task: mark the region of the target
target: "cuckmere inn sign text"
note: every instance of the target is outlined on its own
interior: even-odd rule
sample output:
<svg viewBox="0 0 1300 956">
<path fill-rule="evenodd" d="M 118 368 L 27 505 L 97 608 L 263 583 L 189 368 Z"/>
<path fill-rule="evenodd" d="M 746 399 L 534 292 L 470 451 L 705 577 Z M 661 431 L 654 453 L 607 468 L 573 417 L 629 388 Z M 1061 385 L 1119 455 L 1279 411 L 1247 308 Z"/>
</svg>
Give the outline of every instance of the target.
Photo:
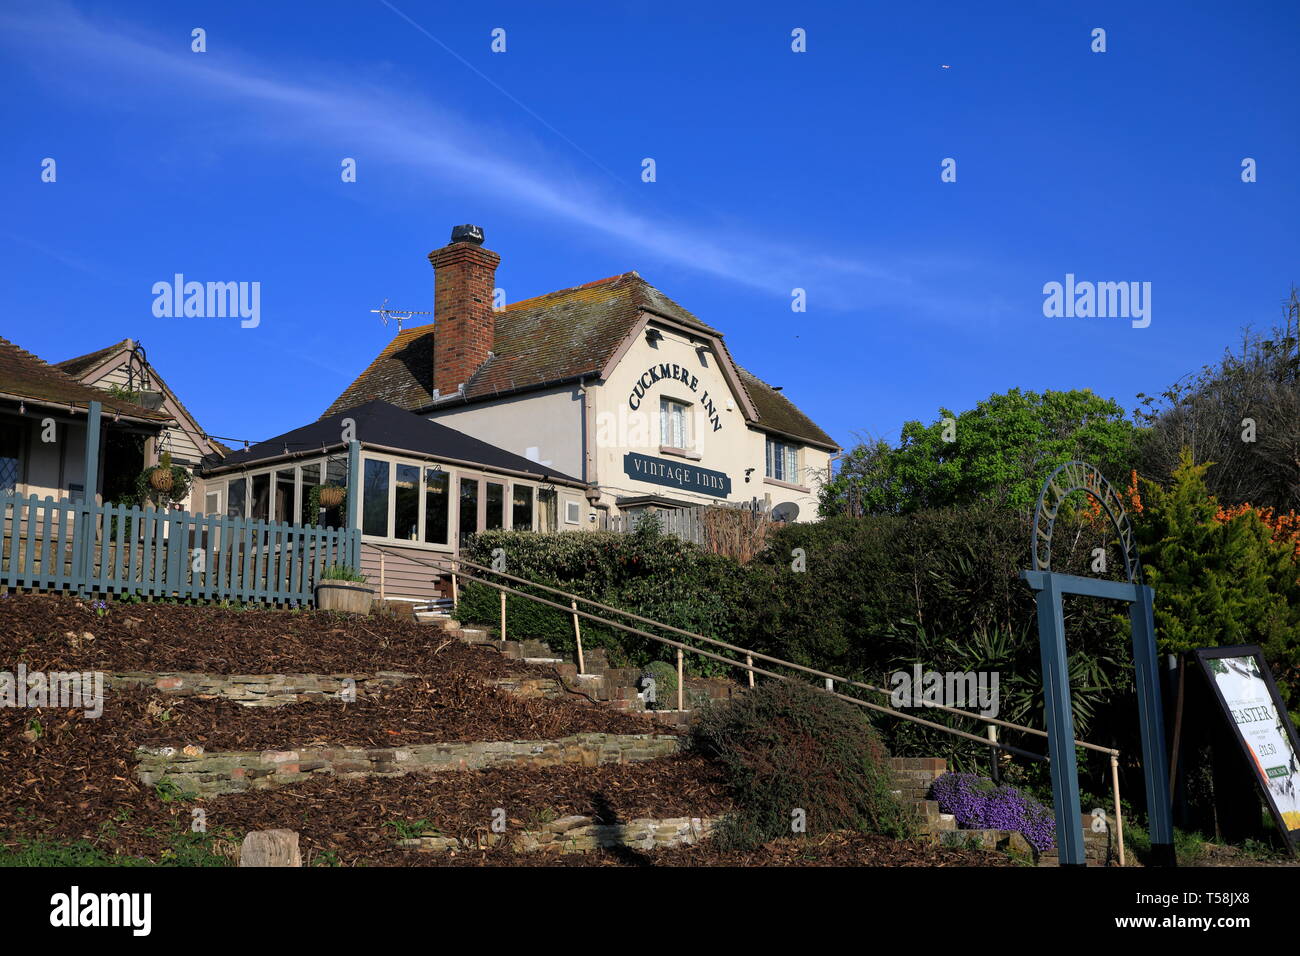
<svg viewBox="0 0 1300 956">
<path fill-rule="evenodd" d="M 725 498 L 731 494 L 731 478 L 724 473 L 636 453 L 627 453 L 624 457 L 624 468 L 626 476 L 643 481 L 689 491 Z"/>
<path fill-rule="evenodd" d="M 640 376 L 628 400 L 629 407 L 634 411 L 639 409 L 642 401 L 650 389 L 655 383 L 666 379 L 683 383 L 693 392 L 698 392 L 699 379 L 687 369 L 675 363 L 661 363 L 650 367 Z M 714 432 L 719 431 L 722 425 L 716 406 L 706 389 L 701 396 L 701 406 Z"/>
</svg>

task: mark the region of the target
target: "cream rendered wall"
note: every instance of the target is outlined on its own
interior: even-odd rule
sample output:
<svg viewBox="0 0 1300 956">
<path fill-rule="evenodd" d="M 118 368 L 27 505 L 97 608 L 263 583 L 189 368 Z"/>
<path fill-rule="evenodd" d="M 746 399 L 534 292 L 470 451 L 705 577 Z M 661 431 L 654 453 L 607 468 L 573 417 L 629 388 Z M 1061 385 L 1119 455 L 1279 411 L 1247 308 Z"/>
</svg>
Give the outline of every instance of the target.
<svg viewBox="0 0 1300 956">
<path fill-rule="evenodd" d="M 427 413 L 425 417 L 523 457 L 528 457 L 574 478 L 583 479 L 582 422 L 582 400 L 575 385 L 560 389 L 527 393 L 520 396 L 469 405 L 450 404 Z"/>
<path fill-rule="evenodd" d="M 802 445 L 800 463 L 807 491 L 765 483 L 766 434 L 747 425 L 739 396 L 732 391 L 720 367 L 718 356 L 709 349 L 700 354 L 684 333 L 655 325 L 664 337 L 652 345 L 644 334 L 637 337 L 605 382 L 589 390 L 593 400 L 594 476 L 602 491 L 601 504 L 614 507 L 616 498 L 653 494 L 700 504 L 722 501 L 742 502 L 769 497 L 773 505 L 791 500 L 800 506 L 800 521 L 816 518 L 816 484 L 807 484 L 807 475 L 826 472 L 830 453 Z M 625 473 L 624 456 L 629 451 L 668 461 L 685 468 L 697 467 L 725 473 L 731 478 L 731 493 L 725 498 L 634 478 Z M 691 449 L 699 458 L 678 456 L 661 450 L 660 400 L 667 397 L 691 404 Z M 652 382 L 646 372 L 665 364 L 685 371 L 688 382 L 671 376 Z M 651 381 L 636 410 L 629 406 L 635 387 Z M 712 413 L 705 405 L 712 401 Z"/>
</svg>

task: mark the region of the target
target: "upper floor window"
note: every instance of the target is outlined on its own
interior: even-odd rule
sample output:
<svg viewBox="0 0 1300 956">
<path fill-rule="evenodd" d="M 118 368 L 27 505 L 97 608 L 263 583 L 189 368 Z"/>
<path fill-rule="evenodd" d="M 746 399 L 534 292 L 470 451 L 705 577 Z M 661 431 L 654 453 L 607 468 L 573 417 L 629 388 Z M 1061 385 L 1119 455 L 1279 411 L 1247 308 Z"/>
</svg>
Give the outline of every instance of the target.
<svg viewBox="0 0 1300 956">
<path fill-rule="evenodd" d="M 664 397 L 661 401 L 661 445 L 672 448 L 683 449 L 690 448 L 690 405 Z"/>
<path fill-rule="evenodd" d="M 772 479 L 794 484 L 799 483 L 798 446 L 768 438 L 766 444 L 766 476 Z"/>
</svg>

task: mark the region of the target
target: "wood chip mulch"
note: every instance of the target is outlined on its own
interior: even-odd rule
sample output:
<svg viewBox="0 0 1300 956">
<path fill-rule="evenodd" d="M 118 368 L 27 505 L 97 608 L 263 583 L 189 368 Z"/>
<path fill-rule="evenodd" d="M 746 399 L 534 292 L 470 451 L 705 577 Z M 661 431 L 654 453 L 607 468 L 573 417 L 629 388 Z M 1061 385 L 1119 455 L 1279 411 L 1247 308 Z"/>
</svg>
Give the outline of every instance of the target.
<svg viewBox="0 0 1300 956">
<path fill-rule="evenodd" d="M 574 813 L 612 821 L 646 817 L 722 815 L 731 807 L 717 768 L 693 754 L 609 767 L 517 767 L 384 779 L 348 780 L 324 776 L 290 788 L 244 793 L 203 801 L 169 802 L 136 779 L 134 750 L 141 745 L 197 743 L 210 750 L 286 749 L 314 743 L 383 747 L 438 741 L 550 739 L 579 732 L 664 733 L 668 729 L 633 716 L 566 700 L 525 700 L 484 685 L 485 680 L 537 671 L 484 649 L 451 642 L 435 628 L 389 619 L 359 619 L 318 613 L 110 603 L 103 617 L 75 598 L 39 595 L 0 596 L 0 670 L 124 670 L 226 673 L 368 673 L 400 669 L 421 675 L 372 700 L 363 698 L 352 704 L 299 704 L 278 708 L 245 708 L 228 701 L 167 697 L 143 690 L 109 692 L 102 717 L 88 720 L 77 710 L 0 708 L 0 842 L 10 846 L 33 837 L 63 843 L 86 839 L 107 850 L 158 860 L 190 826 L 193 809 L 207 812 L 209 831 L 241 838 L 247 830 L 286 827 L 299 831 L 307 861 L 347 865 L 676 866 L 1002 865 L 999 854 L 933 847 L 853 834 L 775 842 L 750 854 L 725 853 L 709 843 L 667 851 L 614 850 L 582 855 L 516 854 L 503 847 L 451 856 L 398 849 L 399 827 L 423 822 L 449 836 L 485 833 L 495 807 L 505 808 L 512 830 Z"/>
<path fill-rule="evenodd" d="M 390 617 L 359 617 L 308 610 L 243 610 L 206 606 L 107 602 L 107 613 L 99 616 L 87 602 L 69 596 L 34 594 L 0 594 L 0 669 L 12 669 L 20 660 L 33 670 L 199 671 L 218 674 L 369 673 L 379 670 L 402 670 L 433 676 L 472 664 L 480 676 L 506 676 L 527 671 L 525 666 L 455 641 L 434 655 L 449 639 L 439 628 Z"/>
<path fill-rule="evenodd" d="M 355 703 L 302 703 L 273 707 L 245 707 L 225 699 L 159 698 L 165 714 L 149 719 L 144 691 L 133 694 L 124 705 L 135 715 L 134 738 L 138 745 L 181 747 L 196 743 L 208 751 L 297 749 L 312 744 L 384 748 L 443 742 L 526 740 L 552 740 L 580 733 L 639 734 L 680 734 L 677 730 L 628 713 L 563 699 L 523 698 L 467 680 L 438 680 L 411 678 L 373 698 L 359 697 Z"/>
<path fill-rule="evenodd" d="M 226 827 L 241 835 L 251 829 L 284 828 L 298 830 L 304 855 L 335 854 L 341 864 L 364 860 L 367 865 L 420 865 L 441 863 L 441 855 L 399 849 L 397 824 L 477 843 L 489 836 L 494 810 L 504 809 L 508 832 L 538 827 L 547 821 L 571 815 L 589 816 L 603 823 L 625 822 L 641 817 L 687 817 L 723 815 L 733 806 L 718 766 L 696 755 L 680 755 L 637 764 L 597 767 L 501 767 L 475 771 L 364 780 L 317 779 L 291 789 L 235 794 L 207 802 L 209 826 Z M 495 850 L 492 858 L 523 855 Z"/>
</svg>

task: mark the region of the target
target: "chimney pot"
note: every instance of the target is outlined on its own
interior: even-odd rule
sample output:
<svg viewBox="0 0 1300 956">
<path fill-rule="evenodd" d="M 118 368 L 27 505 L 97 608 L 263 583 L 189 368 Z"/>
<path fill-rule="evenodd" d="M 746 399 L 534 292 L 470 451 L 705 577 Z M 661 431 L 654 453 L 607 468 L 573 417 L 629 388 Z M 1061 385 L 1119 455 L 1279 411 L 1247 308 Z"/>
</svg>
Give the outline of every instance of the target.
<svg viewBox="0 0 1300 956">
<path fill-rule="evenodd" d="M 452 227 L 450 242 L 454 243 L 459 242 L 470 242 L 481 246 L 485 239 L 483 229 L 477 225 L 467 224 Z"/>
</svg>

